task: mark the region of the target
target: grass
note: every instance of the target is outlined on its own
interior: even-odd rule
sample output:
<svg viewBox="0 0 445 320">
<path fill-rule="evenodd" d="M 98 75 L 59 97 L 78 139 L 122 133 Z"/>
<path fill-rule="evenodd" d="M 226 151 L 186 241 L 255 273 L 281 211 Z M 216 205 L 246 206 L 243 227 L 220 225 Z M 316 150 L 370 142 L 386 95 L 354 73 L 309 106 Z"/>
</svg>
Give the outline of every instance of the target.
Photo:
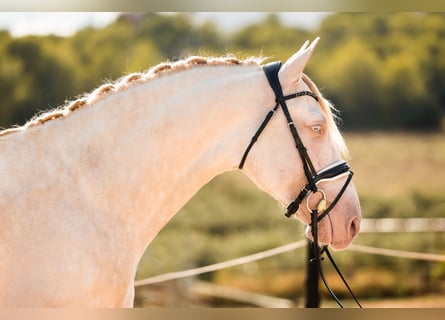
<svg viewBox="0 0 445 320">
<path fill-rule="evenodd" d="M 237 171 L 217 177 L 202 189 L 173 219 L 161 232 L 149 247 L 139 266 L 137 278 L 142 278 L 167 272 L 176 271 L 218 262 L 257 252 L 304 238 L 302 225 L 293 219 L 283 218 L 283 209 L 272 198 L 258 190 L 248 179 Z M 445 217 L 445 138 L 443 134 L 360 133 L 356 134 L 346 134 L 345 138 L 352 157 L 350 163 L 354 172 L 354 182 L 360 195 L 364 217 Z M 335 253 L 336 259 L 351 280 L 357 294 L 365 297 L 399 296 L 414 295 L 426 292 L 445 292 L 445 265 L 359 254 L 346 251 Z M 253 263 L 201 276 L 204 280 L 285 297 L 301 294 L 306 254 L 303 249 Z M 362 234 L 355 243 L 405 250 L 440 253 L 445 246 L 445 239 L 439 234 L 418 233 L 414 234 Z M 333 287 L 343 294 L 341 286 L 332 278 Z M 333 276 L 327 268 L 328 277 Z"/>
<path fill-rule="evenodd" d="M 354 182 L 360 194 L 392 198 L 398 196 L 405 195 L 416 190 L 431 194 L 443 194 L 445 190 L 445 134 L 438 134 L 364 133 L 362 134 L 347 134 L 345 138 L 352 157 L 350 163 L 355 171 Z"/>
</svg>

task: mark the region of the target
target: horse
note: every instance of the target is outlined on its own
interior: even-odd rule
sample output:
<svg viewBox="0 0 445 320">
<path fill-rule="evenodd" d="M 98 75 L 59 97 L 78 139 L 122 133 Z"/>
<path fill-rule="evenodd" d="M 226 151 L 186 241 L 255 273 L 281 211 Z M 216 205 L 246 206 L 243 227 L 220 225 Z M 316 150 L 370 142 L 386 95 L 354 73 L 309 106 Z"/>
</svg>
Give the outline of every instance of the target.
<svg viewBox="0 0 445 320">
<path fill-rule="evenodd" d="M 240 160 L 251 138 L 276 99 L 262 70 L 263 57 L 240 59 L 230 56 L 208 57 L 195 56 L 172 62 L 164 62 L 141 73 L 131 73 L 113 82 L 105 83 L 93 91 L 48 112 L 35 116 L 24 125 L 0 131 L 0 305 L 8 307 L 133 307 L 134 281 L 139 260 L 152 240 L 174 215 L 200 188 L 217 175 L 240 168 Z M 286 101 L 291 115 L 295 120 L 295 127 L 316 170 L 321 170 L 347 157 L 347 148 L 337 126 L 334 108 L 322 95 L 310 78 L 303 72 L 318 42 L 318 38 L 311 43 L 307 42 L 283 65 L 278 74 L 284 96 L 297 91 L 311 92 L 316 99 L 308 95 Z M 307 181 L 300 158 L 282 112 L 276 109 L 275 115 L 252 147 L 240 170 L 259 187 L 285 206 L 293 201 Z M 359 232 L 361 213 L 357 192 L 352 182 L 329 213 L 328 218 L 318 222 L 318 242 L 338 250 L 346 248 Z M 345 178 L 342 174 L 339 178 L 318 181 L 328 204 L 333 201 Z M 323 196 L 316 194 L 296 211 L 296 217 L 307 226 L 310 222 L 310 207 Z"/>
</svg>

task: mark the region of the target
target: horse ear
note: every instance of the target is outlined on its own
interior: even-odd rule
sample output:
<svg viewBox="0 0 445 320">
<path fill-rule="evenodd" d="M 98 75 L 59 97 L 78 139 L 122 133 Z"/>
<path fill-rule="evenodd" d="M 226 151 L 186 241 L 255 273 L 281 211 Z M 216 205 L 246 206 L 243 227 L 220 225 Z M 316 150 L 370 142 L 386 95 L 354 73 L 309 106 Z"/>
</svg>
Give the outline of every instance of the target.
<svg viewBox="0 0 445 320">
<path fill-rule="evenodd" d="M 317 45 L 320 38 L 318 36 L 309 46 L 309 41 L 305 42 L 298 52 L 296 52 L 293 56 L 289 58 L 279 71 L 279 79 L 282 84 L 296 84 L 302 76 L 303 71 L 309 60 L 314 50 Z"/>
</svg>

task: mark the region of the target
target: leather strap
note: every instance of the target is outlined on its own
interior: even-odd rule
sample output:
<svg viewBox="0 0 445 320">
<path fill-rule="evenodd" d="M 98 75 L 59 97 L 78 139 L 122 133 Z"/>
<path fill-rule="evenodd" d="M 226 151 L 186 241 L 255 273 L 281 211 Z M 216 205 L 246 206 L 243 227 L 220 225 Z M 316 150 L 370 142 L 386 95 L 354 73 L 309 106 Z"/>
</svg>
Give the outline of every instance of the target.
<svg viewBox="0 0 445 320">
<path fill-rule="evenodd" d="M 307 150 L 302 142 L 301 138 L 299 136 L 292 118 L 290 114 L 289 110 L 286 104 L 286 100 L 299 96 L 308 95 L 308 91 L 303 91 L 297 94 L 291 95 L 284 97 L 283 94 L 281 84 L 280 85 L 278 74 L 281 67 L 281 62 L 274 62 L 267 64 L 263 67 L 264 71 L 269 83 L 275 94 L 276 98 L 276 103 L 280 105 L 286 118 L 288 125 L 295 142 L 296 147 L 300 155 L 301 159 L 303 163 L 303 168 L 306 176 L 310 185 L 310 189 L 315 192 L 317 189 L 315 183 L 311 178 L 317 173 L 308 155 Z"/>
</svg>

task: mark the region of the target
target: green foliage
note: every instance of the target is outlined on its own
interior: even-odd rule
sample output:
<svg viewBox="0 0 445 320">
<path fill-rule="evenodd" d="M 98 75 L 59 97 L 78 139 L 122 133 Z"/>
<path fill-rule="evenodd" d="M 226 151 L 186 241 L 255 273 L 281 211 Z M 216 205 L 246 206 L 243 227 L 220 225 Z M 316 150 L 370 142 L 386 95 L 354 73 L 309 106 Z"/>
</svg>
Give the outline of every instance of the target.
<svg viewBox="0 0 445 320">
<path fill-rule="evenodd" d="M 326 87 L 327 96 L 333 99 L 342 112 L 345 129 L 373 129 L 436 130 L 440 128 L 444 107 L 444 58 L 443 43 L 445 20 L 444 14 L 410 14 L 406 13 L 386 14 L 367 14 L 363 13 L 353 14 L 343 13 L 329 16 L 323 22 L 319 31 L 326 51 L 315 57 L 311 63 L 315 65 L 314 73 Z"/>
<path fill-rule="evenodd" d="M 135 13 L 121 15 L 113 24 L 101 29 L 86 28 L 71 37 L 62 38 L 52 36 L 40 37 L 11 38 L 7 32 L 0 32 L 0 100 L 0 126 L 6 127 L 26 121 L 37 111 L 62 104 L 67 100 L 83 92 L 92 90 L 105 80 L 114 79 L 130 72 L 142 71 L 164 60 L 173 60 L 194 54 L 219 55 L 232 52 L 244 57 L 251 55 L 261 55 L 279 60 L 286 60 L 307 39 L 312 39 L 318 35 L 323 39 L 306 71 L 324 90 L 326 96 L 341 110 L 345 129 L 368 129 L 439 130 L 443 121 L 445 106 L 445 15 L 440 13 L 396 13 L 390 14 L 342 13 L 326 16 L 319 29 L 312 32 L 283 25 L 277 14 L 270 14 L 263 20 L 231 34 L 224 34 L 211 22 L 200 25 L 195 24 L 190 13 L 171 14 Z"/>
<path fill-rule="evenodd" d="M 292 55 L 296 50 L 301 45 L 307 40 L 313 37 L 309 32 L 302 30 L 296 30 L 290 27 L 287 27 L 281 23 L 278 16 L 274 14 L 269 14 L 262 22 L 248 26 L 230 36 L 229 47 L 241 52 L 244 54 L 261 55 L 275 59 L 284 61 Z"/>
<path fill-rule="evenodd" d="M 56 106 L 63 102 L 67 96 L 75 93 L 75 80 L 72 76 L 71 71 L 71 67 L 65 62 L 63 57 L 56 54 L 51 47 L 57 47 L 60 40 L 55 38 L 48 38 L 43 42 L 49 45 L 43 45 L 39 38 L 32 37 L 20 38 L 22 39 L 11 40 L 3 49 L 3 56 L 4 58 L 0 74 L 4 81 L 5 86 L 1 86 L 0 92 L 3 92 L 10 97 L 5 99 L 7 104 L 4 108 L 10 108 L 7 113 L 12 123 L 16 123 L 26 118 L 34 116 L 35 110 L 29 107 L 32 105 L 36 108 L 41 110 Z"/>
<path fill-rule="evenodd" d="M 372 51 L 370 45 L 362 39 L 352 37 L 344 42 L 343 46 L 332 52 L 332 56 L 326 57 L 326 61 L 319 62 L 321 67 L 319 69 L 317 64 L 314 73 L 319 82 L 328 84 L 326 91 L 326 96 L 333 100 L 340 110 L 343 121 L 347 128 L 351 127 L 368 129 L 373 127 L 375 128 L 382 125 L 381 119 L 382 111 L 382 96 L 377 93 L 382 91 L 382 84 L 380 68 L 380 64 L 376 53 Z"/>
</svg>

